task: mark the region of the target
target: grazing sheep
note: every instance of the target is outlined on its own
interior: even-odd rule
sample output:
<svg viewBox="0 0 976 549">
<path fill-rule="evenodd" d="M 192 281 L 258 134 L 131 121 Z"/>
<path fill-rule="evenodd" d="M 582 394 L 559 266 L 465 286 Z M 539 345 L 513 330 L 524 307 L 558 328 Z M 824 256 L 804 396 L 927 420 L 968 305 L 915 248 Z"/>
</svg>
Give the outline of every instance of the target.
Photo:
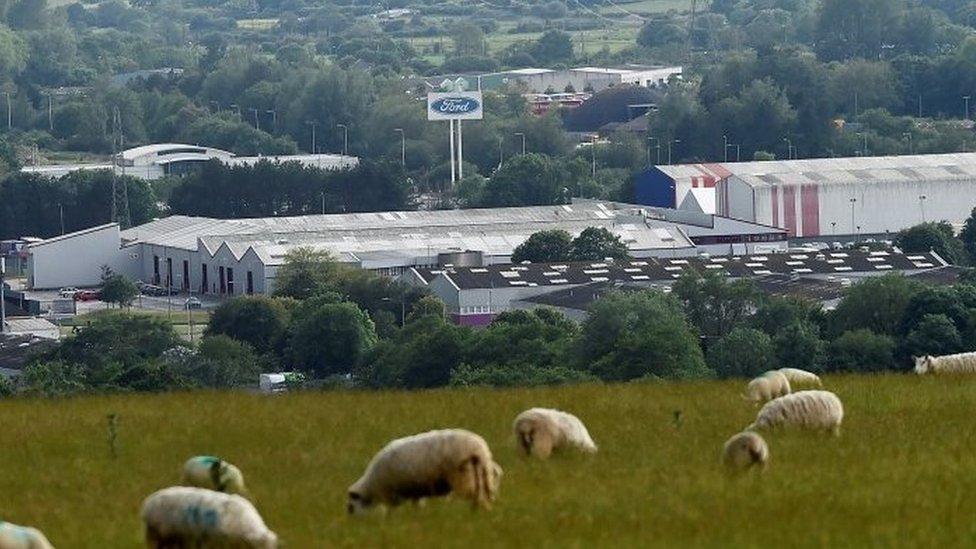
<svg viewBox="0 0 976 549">
<path fill-rule="evenodd" d="M 784 375 L 790 383 L 791 389 L 796 389 L 802 387 L 815 387 L 820 388 L 823 386 L 820 378 L 816 374 L 801 369 L 793 368 L 780 368 L 777 371 Z"/>
<path fill-rule="evenodd" d="M 273 549 L 278 546 L 277 536 L 266 525 L 254 506 L 243 497 L 195 487 L 170 487 L 156 492 L 147 497 L 142 506 L 142 517 L 145 524 L 147 546 L 152 549 L 183 547 Z"/>
<path fill-rule="evenodd" d="M 595 453 L 597 449 L 584 424 L 574 415 L 554 409 L 533 408 L 523 412 L 516 417 L 513 427 L 518 445 L 526 455 L 534 455 L 542 459 L 547 459 L 554 450 L 566 447 L 576 448 L 588 453 Z"/>
<path fill-rule="evenodd" d="M 915 372 L 920 375 L 929 374 L 943 374 L 976 373 L 976 352 L 969 352 L 935 357 L 928 355 L 920 357 L 913 357 L 915 362 Z"/>
<path fill-rule="evenodd" d="M 230 463 L 213 456 L 194 456 L 184 463 L 180 485 L 187 486 L 205 488 L 221 492 L 241 495 L 248 498 L 248 493 L 240 470 Z"/>
<path fill-rule="evenodd" d="M 795 427 L 804 429 L 829 431 L 837 435 L 839 432 L 844 413 L 841 401 L 835 394 L 828 391 L 815 390 L 811 391 L 802 391 L 774 399 L 763 406 L 759 412 L 756 421 L 745 430 L 758 430 L 785 427 Z"/>
<path fill-rule="evenodd" d="M 740 473 L 757 466 L 760 471 L 765 469 L 769 459 L 769 449 L 765 440 L 757 433 L 746 431 L 737 434 L 728 439 L 723 446 L 721 461 L 729 473 Z"/>
<path fill-rule="evenodd" d="M 395 506 L 406 500 L 418 501 L 423 498 L 451 494 L 470 500 L 474 506 L 489 508 L 498 490 L 502 469 L 494 462 L 490 449 L 482 437 L 463 429 L 449 429 L 432 431 L 395 440 L 386 445 L 369 463 L 363 475 L 348 490 L 348 510 L 350 514 L 361 513 L 376 505 Z"/>
<path fill-rule="evenodd" d="M 743 397 L 757 405 L 759 405 L 774 399 L 791 393 L 790 383 L 785 375 L 777 371 L 769 371 L 750 381 L 746 389 L 746 393 Z"/>
<path fill-rule="evenodd" d="M 0 549 L 54 549 L 42 532 L 34 528 L 15 525 L 11 523 L 0 521 Z"/>
</svg>

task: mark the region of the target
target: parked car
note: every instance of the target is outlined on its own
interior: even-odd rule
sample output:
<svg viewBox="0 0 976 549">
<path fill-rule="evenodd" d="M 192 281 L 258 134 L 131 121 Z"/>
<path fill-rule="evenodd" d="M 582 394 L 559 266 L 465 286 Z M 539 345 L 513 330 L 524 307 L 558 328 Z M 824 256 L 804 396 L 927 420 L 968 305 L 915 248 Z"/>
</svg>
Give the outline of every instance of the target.
<svg viewBox="0 0 976 549">
<path fill-rule="evenodd" d="M 184 310 L 197 309 L 201 309 L 202 305 L 201 301 L 195 297 L 190 297 L 185 300 L 184 305 Z"/>
<path fill-rule="evenodd" d="M 79 290 L 73 296 L 76 301 L 90 301 L 99 300 L 101 297 L 101 292 L 97 290 Z"/>
<path fill-rule="evenodd" d="M 59 290 L 59 296 L 65 298 L 72 298 L 75 294 L 79 292 L 78 288 L 72 287 L 64 287 Z"/>
<path fill-rule="evenodd" d="M 156 296 L 166 296 L 167 292 L 166 288 L 149 284 L 145 284 L 139 289 L 143 295 Z"/>
</svg>

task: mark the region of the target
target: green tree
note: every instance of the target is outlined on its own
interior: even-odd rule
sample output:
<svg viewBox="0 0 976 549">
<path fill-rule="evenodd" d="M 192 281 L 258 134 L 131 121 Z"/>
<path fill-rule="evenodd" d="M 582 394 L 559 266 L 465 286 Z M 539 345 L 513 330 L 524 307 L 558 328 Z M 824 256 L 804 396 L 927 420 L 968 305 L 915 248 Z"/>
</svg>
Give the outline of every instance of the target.
<svg viewBox="0 0 976 549">
<path fill-rule="evenodd" d="M 238 296 L 222 303 L 212 312 L 205 335 L 224 335 L 252 346 L 258 353 L 266 353 L 275 349 L 282 341 L 289 319 L 287 311 L 280 301 L 266 296 Z"/>
<path fill-rule="evenodd" d="M 117 304 L 120 307 L 129 307 L 133 301 L 139 294 L 139 290 L 135 283 L 125 276 L 120 274 L 113 274 L 103 279 L 101 291 L 101 300 L 107 303 Z"/>
<path fill-rule="evenodd" d="M 189 362 L 189 368 L 186 374 L 194 383 L 201 387 L 214 388 L 229 388 L 256 385 L 261 369 L 257 356 L 249 345 L 225 335 L 207 335 L 201 340 L 197 353 Z"/>
<path fill-rule="evenodd" d="M 699 330 L 701 335 L 710 338 L 720 338 L 744 321 L 751 312 L 756 308 L 760 295 L 751 281 L 743 279 L 731 281 L 715 272 L 707 271 L 703 274 L 690 270 L 683 273 L 673 286 L 672 293 L 682 306 L 689 321 Z"/>
<path fill-rule="evenodd" d="M 456 56 L 473 55 L 482 55 L 484 49 L 485 35 L 480 26 L 470 22 L 463 22 L 456 28 L 452 34 L 452 39 L 454 46 L 454 52 Z"/>
<path fill-rule="evenodd" d="M 792 296 L 783 297 L 775 296 L 769 296 L 762 300 L 750 320 L 749 324 L 771 336 L 775 336 L 783 328 L 798 322 L 808 322 L 823 328 L 826 324 L 826 316 L 820 303 L 804 298 Z"/>
<path fill-rule="evenodd" d="M 318 377 L 324 377 L 329 375 L 350 373 L 377 342 L 374 324 L 367 314 L 353 303 L 328 303 L 307 311 L 300 308 L 296 310 L 289 332 L 289 340 L 288 355 L 296 367 L 313 373 Z"/>
<path fill-rule="evenodd" d="M 897 275 L 887 275 L 880 277 L 866 279 L 845 290 L 842 300 L 827 319 L 831 334 L 839 335 L 845 332 L 863 328 L 878 334 L 891 336 L 900 335 L 901 322 L 908 304 L 920 287 L 917 283 L 903 276 Z"/>
<path fill-rule="evenodd" d="M 964 259 L 964 253 L 963 244 L 956 238 L 952 227 L 948 222 L 943 221 L 938 223 L 932 222 L 923 223 L 900 231 L 896 237 L 895 244 L 906 253 L 924 253 L 933 251 L 950 263 L 958 263 Z"/>
<path fill-rule="evenodd" d="M 894 340 L 889 336 L 876 334 L 866 329 L 859 329 L 844 333 L 830 344 L 830 360 L 825 363 L 825 369 L 829 371 L 864 372 L 873 372 L 889 370 L 895 368 L 894 354 L 895 348 Z"/>
<path fill-rule="evenodd" d="M 408 323 L 430 316 L 444 320 L 446 319 L 446 306 L 443 301 L 434 296 L 425 296 L 414 303 L 406 319 Z"/>
<path fill-rule="evenodd" d="M 570 261 L 602 261 L 607 258 L 611 258 L 616 261 L 624 261 L 630 258 L 629 251 L 626 244 L 622 242 L 619 236 L 615 235 L 605 228 L 587 227 L 577 237 L 573 239 L 571 244 Z"/>
<path fill-rule="evenodd" d="M 69 363 L 59 360 L 50 360 L 31 363 L 25 368 L 20 379 L 21 391 L 26 394 L 49 397 L 64 396 L 80 393 L 88 390 L 84 369 L 81 365 Z"/>
<path fill-rule="evenodd" d="M 541 154 L 530 153 L 512 158 L 496 171 L 484 188 L 482 206 L 491 207 L 537 205 L 554 204 L 562 200 L 561 187 L 562 172 L 557 164 L 549 157 Z"/>
<path fill-rule="evenodd" d="M 648 48 L 683 43 L 686 39 L 686 32 L 684 28 L 669 19 L 662 18 L 658 19 L 649 19 L 640 30 L 637 37 L 637 44 Z"/>
<path fill-rule="evenodd" d="M 825 342 L 820 338 L 817 327 L 809 323 L 800 322 L 786 327 L 777 335 L 773 338 L 773 344 L 775 351 L 775 356 L 780 366 L 796 368 L 812 371 L 821 371 L 825 358 Z"/>
<path fill-rule="evenodd" d="M 616 293 L 605 296 L 591 306 L 590 314 L 583 324 L 574 351 L 581 368 L 609 381 L 622 381 L 644 377 L 668 379 L 706 377 L 712 373 L 706 365 L 695 332 L 686 320 L 677 301 L 670 296 L 657 292 L 646 291 L 634 293 Z"/>
<path fill-rule="evenodd" d="M 370 387 L 397 387 L 420 388 L 444 386 L 450 381 L 450 372 L 460 364 L 464 347 L 464 340 L 468 333 L 466 329 L 450 324 L 440 315 L 429 314 L 412 318 L 394 339 L 381 342 L 356 370 L 356 377 L 360 383 Z"/>
<path fill-rule="evenodd" d="M 892 30 L 897 28 L 899 3 L 891 0 L 823 0 L 820 4 L 817 26 L 817 47 L 821 57 L 830 60 L 835 60 L 859 57 L 870 59 L 878 58 L 882 53 L 882 46 Z"/>
<path fill-rule="evenodd" d="M 572 236 L 564 230 L 555 229 L 536 232 L 514 249 L 511 258 L 511 263 L 521 263 L 525 261 L 536 263 L 569 261 L 572 253 Z"/>
<path fill-rule="evenodd" d="M 23 40 L 14 32 L 4 26 L 0 26 L 0 74 L 4 79 L 8 79 L 20 73 L 26 66 L 29 56 L 27 47 Z"/>
<path fill-rule="evenodd" d="M 333 287 L 338 273 L 339 267 L 328 252 L 316 250 L 309 247 L 299 247 L 288 251 L 285 256 L 284 262 L 278 269 L 274 289 L 275 296 L 305 299 L 318 293 L 326 291 Z"/>
<path fill-rule="evenodd" d="M 773 367 L 774 350 L 772 341 L 766 333 L 752 328 L 737 327 L 721 338 L 708 350 L 707 357 L 708 365 L 721 377 L 750 377 L 758 375 Z"/>
<path fill-rule="evenodd" d="M 912 330 L 907 334 L 902 344 L 902 356 L 942 355 L 956 353 L 964 349 L 960 334 L 952 320 L 943 314 L 929 314 L 922 317 Z"/>
<path fill-rule="evenodd" d="M 567 33 L 556 30 L 549 30 L 544 33 L 535 43 L 532 47 L 530 52 L 536 61 L 544 65 L 553 65 L 559 63 L 564 63 L 571 62 L 573 58 L 573 46 L 571 38 Z"/>
<path fill-rule="evenodd" d="M 969 262 L 976 265 L 976 208 L 974 208 L 965 222 L 962 230 L 960 231 L 959 238 L 962 242 L 969 257 Z"/>
</svg>

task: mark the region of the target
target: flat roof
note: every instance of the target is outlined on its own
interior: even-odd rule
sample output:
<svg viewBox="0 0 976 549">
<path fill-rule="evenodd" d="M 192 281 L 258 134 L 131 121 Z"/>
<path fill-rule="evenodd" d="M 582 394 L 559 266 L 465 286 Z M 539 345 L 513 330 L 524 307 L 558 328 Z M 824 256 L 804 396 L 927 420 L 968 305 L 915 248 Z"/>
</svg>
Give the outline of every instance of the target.
<svg viewBox="0 0 976 549">
<path fill-rule="evenodd" d="M 552 263 L 526 264 L 499 264 L 482 267 L 444 268 L 414 268 L 420 279 L 428 283 L 438 276 L 449 278 L 459 289 L 476 289 L 576 285 L 604 282 L 646 284 L 654 282 L 670 284 L 689 269 L 701 272 L 709 271 L 733 278 L 754 278 L 775 275 L 795 276 L 799 277 L 817 275 L 840 278 L 856 273 L 881 273 L 899 271 L 916 271 L 942 267 L 946 265 L 935 253 L 909 254 L 882 251 L 873 252 L 847 250 L 821 252 L 756 254 L 741 256 L 724 256 L 677 258 L 647 258 L 616 262 Z"/>
</svg>

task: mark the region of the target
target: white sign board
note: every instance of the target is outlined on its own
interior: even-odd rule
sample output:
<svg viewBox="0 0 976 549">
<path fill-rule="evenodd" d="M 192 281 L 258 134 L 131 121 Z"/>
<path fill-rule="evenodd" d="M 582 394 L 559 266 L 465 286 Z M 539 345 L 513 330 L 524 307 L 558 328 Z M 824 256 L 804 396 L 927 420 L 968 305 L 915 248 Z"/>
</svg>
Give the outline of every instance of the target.
<svg viewBox="0 0 976 549">
<path fill-rule="evenodd" d="M 483 98 L 481 92 L 439 92 L 428 94 L 428 120 L 434 121 L 447 120 L 481 120 L 483 116 Z"/>
</svg>

